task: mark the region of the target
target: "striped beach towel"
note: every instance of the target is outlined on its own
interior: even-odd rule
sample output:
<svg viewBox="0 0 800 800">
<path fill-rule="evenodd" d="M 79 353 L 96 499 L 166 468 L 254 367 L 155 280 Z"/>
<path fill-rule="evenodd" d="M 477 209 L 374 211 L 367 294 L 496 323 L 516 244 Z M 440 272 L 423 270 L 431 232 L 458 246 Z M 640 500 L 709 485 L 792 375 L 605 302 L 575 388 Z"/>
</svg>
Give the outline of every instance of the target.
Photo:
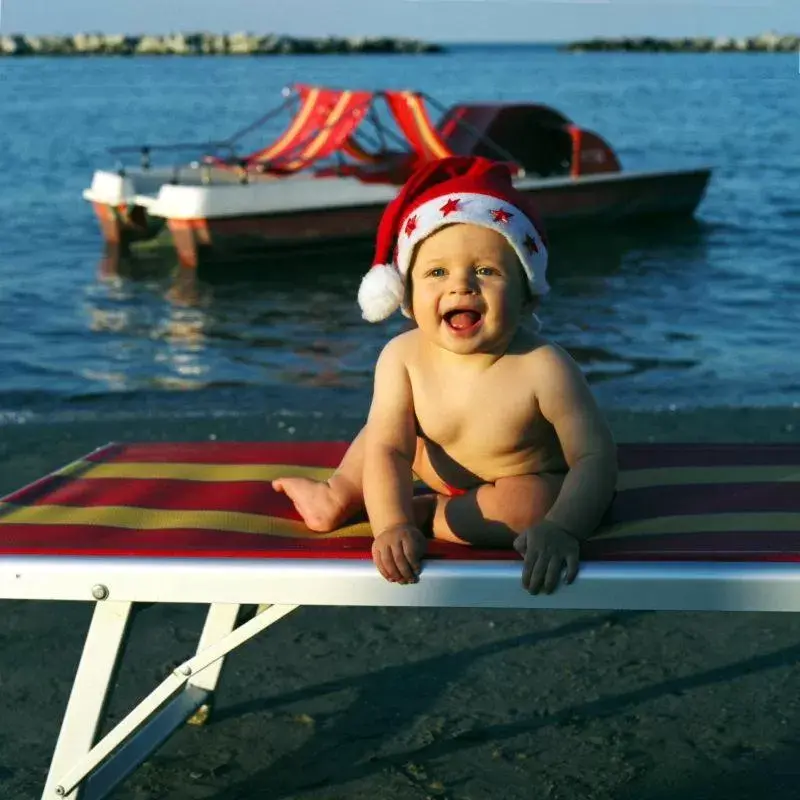
<svg viewBox="0 0 800 800">
<path fill-rule="evenodd" d="M 269 482 L 277 476 L 300 475 L 323 479 L 331 474 L 347 448 L 347 443 L 200 443 L 110 444 L 0 501 L 0 555 L 26 555 L 253 558 L 370 558 L 371 532 L 363 519 L 326 535 L 312 532 L 303 525 L 288 498 L 272 490 Z M 800 445 L 627 444 L 619 447 L 621 470 L 616 497 L 595 537 L 581 545 L 584 560 L 741 561 L 800 561 Z M 486 551 L 450 543 L 431 542 L 428 558 L 518 560 L 514 551 Z"/>
</svg>

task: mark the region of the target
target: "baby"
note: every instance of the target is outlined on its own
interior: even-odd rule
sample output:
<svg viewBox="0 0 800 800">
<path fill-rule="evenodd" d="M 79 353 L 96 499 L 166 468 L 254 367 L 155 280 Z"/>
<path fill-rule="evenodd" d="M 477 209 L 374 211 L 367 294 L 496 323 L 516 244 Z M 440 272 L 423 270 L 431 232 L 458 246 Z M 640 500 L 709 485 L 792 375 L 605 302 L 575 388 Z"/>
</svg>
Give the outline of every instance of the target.
<svg viewBox="0 0 800 800">
<path fill-rule="evenodd" d="M 522 584 L 531 593 L 554 591 L 563 573 L 568 584 L 577 576 L 580 543 L 595 531 L 614 494 L 617 475 L 616 448 L 609 428 L 574 360 L 563 350 L 540 335 L 534 312 L 539 298 L 550 290 L 546 280 L 547 244 L 530 199 L 514 188 L 508 166 L 479 157 L 453 157 L 427 164 L 414 173 L 385 211 L 378 230 L 375 264 L 360 284 L 359 301 L 365 319 L 380 322 L 400 307 L 416 326 L 388 342 L 378 358 L 369 418 L 332 477 L 324 483 L 301 478 L 277 478 L 272 486 L 290 497 L 309 529 L 331 531 L 365 509 L 374 534 L 372 554 L 379 573 L 390 582 L 416 582 L 429 537 L 487 548 L 515 548 L 524 558 Z M 433 491 L 414 497 L 414 474 Z"/>
</svg>

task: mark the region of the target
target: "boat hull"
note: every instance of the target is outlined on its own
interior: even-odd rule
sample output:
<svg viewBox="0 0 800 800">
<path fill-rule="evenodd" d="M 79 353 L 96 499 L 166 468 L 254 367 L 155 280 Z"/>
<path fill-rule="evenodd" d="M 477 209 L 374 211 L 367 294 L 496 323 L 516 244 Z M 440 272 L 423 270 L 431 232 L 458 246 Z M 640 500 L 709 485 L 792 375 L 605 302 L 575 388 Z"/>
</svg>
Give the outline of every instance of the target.
<svg viewBox="0 0 800 800">
<path fill-rule="evenodd" d="M 397 187 L 364 187 L 360 197 L 358 187 L 347 186 L 343 195 L 333 178 L 281 186 L 272 183 L 268 188 L 273 206 L 276 192 L 301 190 L 307 199 L 288 208 L 259 208 L 255 193 L 249 210 L 244 202 L 237 208 L 227 208 L 211 195 L 214 187 L 195 187 L 213 201 L 166 208 L 152 201 L 148 206 L 129 204 L 124 214 L 91 197 L 107 243 L 123 250 L 139 247 L 159 235 L 159 217 L 166 225 L 168 236 L 160 235 L 161 242 L 174 248 L 182 268 L 197 271 L 218 262 L 230 264 L 241 256 L 259 254 L 287 254 L 313 251 L 372 239 L 383 209 Z M 704 196 L 711 173 L 708 168 L 665 172 L 613 173 L 583 177 L 520 181 L 517 188 L 533 196 L 548 230 L 619 224 L 647 218 L 670 217 L 693 214 Z M 324 204 L 328 193 L 332 202 Z M 223 187 L 230 194 L 232 186 Z"/>
</svg>

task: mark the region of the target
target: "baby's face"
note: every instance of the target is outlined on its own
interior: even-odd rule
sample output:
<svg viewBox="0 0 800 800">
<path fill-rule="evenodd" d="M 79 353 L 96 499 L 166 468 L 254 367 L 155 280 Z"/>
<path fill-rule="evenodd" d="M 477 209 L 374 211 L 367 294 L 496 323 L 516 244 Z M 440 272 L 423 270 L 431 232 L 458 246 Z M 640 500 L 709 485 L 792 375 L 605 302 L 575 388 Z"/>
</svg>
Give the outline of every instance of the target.
<svg viewBox="0 0 800 800">
<path fill-rule="evenodd" d="M 503 236 L 490 229 L 469 224 L 456 224 L 441 229 L 423 241 L 418 247 L 411 269 L 411 308 L 414 319 L 423 334 L 447 350 L 458 353 L 490 352 L 504 349 L 514 336 L 524 310 L 526 296 L 523 272 L 516 254 Z"/>
</svg>

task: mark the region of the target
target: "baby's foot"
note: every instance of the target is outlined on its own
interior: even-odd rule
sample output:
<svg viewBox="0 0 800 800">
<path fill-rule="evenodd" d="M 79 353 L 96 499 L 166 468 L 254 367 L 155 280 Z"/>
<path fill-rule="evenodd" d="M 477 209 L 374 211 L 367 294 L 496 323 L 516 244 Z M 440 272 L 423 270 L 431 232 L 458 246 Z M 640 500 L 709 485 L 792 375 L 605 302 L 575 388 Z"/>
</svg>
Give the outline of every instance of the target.
<svg viewBox="0 0 800 800">
<path fill-rule="evenodd" d="M 354 513 L 353 504 L 343 497 L 327 482 L 298 477 L 278 478 L 272 482 L 273 490 L 287 494 L 308 528 L 317 532 L 329 532 L 342 525 Z"/>
</svg>

